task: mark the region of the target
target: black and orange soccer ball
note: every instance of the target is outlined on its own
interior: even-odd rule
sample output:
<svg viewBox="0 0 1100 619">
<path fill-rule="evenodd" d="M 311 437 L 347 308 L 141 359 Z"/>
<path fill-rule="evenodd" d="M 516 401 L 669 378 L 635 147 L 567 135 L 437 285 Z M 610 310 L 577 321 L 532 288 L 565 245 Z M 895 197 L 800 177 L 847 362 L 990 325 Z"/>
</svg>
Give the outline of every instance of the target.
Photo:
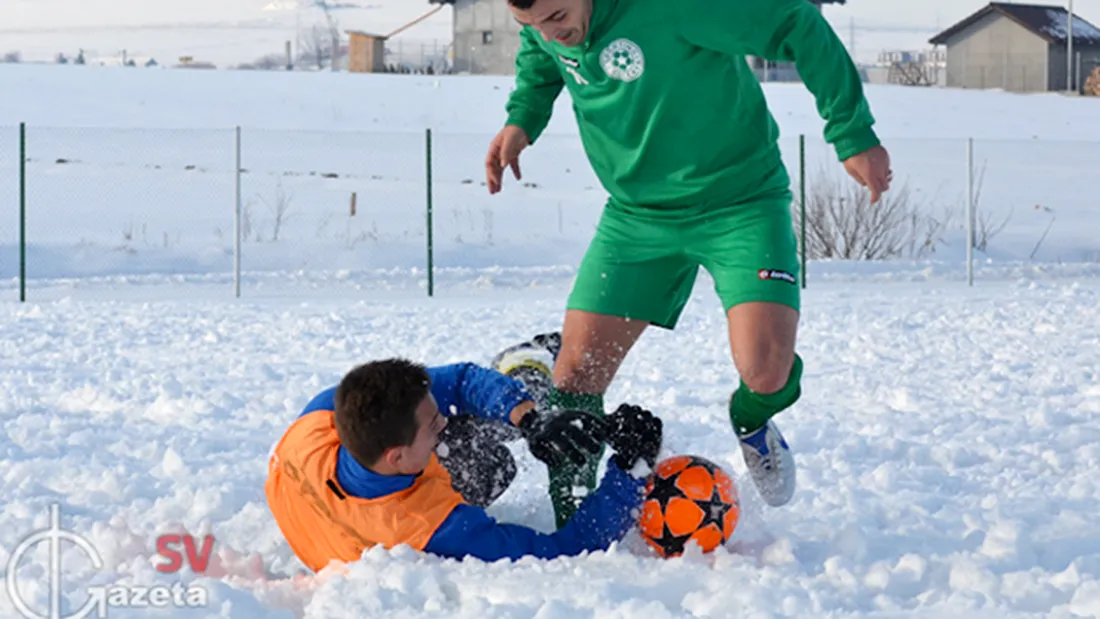
<svg viewBox="0 0 1100 619">
<path fill-rule="evenodd" d="M 736 529 L 740 515 L 739 495 L 732 477 L 711 461 L 698 456 L 680 455 L 659 462 L 646 487 L 646 496 L 639 521 L 639 530 L 643 539 L 663 557 L 674 557 L 683 553 L 688 543 L 695 542 L 705 554 L 725 543 Z"/>
</svg>

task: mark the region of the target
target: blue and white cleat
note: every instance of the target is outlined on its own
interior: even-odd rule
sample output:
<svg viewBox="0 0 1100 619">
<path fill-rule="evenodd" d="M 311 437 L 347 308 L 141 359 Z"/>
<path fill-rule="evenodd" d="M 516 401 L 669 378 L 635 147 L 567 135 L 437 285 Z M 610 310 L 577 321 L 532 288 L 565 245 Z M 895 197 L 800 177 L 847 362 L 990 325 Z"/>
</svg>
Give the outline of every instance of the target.
<svg viewBox="0 0 1100 619">
<path fill-rule="evenodd" d="M 739 437 L 743 456 L 758 493 L 767 504 L 773 507 L 783 506 L 792 498 L 796 485 L 796 467 L 793 456 L 786 441 L 773 421 L 769 421 L 765 426 L 746 435 Z"/>
</svg>

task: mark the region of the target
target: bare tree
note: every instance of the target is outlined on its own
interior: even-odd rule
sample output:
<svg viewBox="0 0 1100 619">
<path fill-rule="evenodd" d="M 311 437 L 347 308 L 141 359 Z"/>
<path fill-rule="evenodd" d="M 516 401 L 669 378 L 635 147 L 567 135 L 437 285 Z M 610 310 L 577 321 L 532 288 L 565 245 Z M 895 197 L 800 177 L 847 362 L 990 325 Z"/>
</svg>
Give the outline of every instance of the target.
<svg viewBox="0 0 1100 619">
<path fill-rule="evenodd" d="M 272 227 L 272 234 L 271 241 L 277 242 L 284 224 L 292 216 L 288 214 L 291 207 L 291 196 L 286 193 L 283 188 L 280 182 L 276 189 L 275 199 L 273 203 L 269 203 L 261 196 L 259 196 L 260 201 L 266 206 L 271 213 L 273 218 Z"/>
<path fill-rule="evenodd" d="M 868 191 L 849 180 L 828 179 L 823 172 L 807 190 L 806 219 L 806 257 L 817 259 L 880 260 L 896 258 L 922 258 L 934 252 L 948 223 L 948 217 L 938 218 L 931 216 L 916 201 L 907 183 L 883 195 L 878 203 L 872 205 Z M 800 214 L 795 212 L 796 221 Z"/>
<path fill-rule="evenodd" d="M 330 55 L 332 63 L 331 66 L 334 72 L 338 67 L 338 62 L 341 57 L 341 51 L 340 46 L 341 38 L 339 28 L 339 22 L 332 15 L 330 9 L 330 3 L 324 0 L 317 2 L 324 12 L 328 33 L 330 37 Z"/>
<path fill-rule="evenodd" d="M 313 65 L 319 70 L 329 66 L 335 69 L 341 56 L 341 39 L 339 22 L 331 13 L 331 2 L 319 1 L 315 4 L 324 11 L 325 24 L 314 24 L 303 34 L 299 31 L 298 38 L 299 42 L 298 63 L 301 66 Z"/>
<path fill-rule="evenodd" d="M 975 238 L 971 239 L 972 247 L 983 252 L 987 251 L 989 241 L 1001 233 L 1006 227 L 1012 216 L 1012 210 L 999 223 L 995 223 L 992 215 L 987 211 L 981 209 L 980 200 L 986 166 L 984 161 L 978 177 L 974 198 L 975 223 L 974 232 Z"/>
<path fill-rule="evenodd" d="M 1056 215 L 1053 209 L 1044 205 L 1036 204 L 1034 207 L 1035 210 L 1050 214 L 1050 220 L 1042 235 L 1041 235 L 1029 257 L 1029 259 L 1033 260 L 1038 252 L 1054 224 L 1056 220 Z"/>
</svg>

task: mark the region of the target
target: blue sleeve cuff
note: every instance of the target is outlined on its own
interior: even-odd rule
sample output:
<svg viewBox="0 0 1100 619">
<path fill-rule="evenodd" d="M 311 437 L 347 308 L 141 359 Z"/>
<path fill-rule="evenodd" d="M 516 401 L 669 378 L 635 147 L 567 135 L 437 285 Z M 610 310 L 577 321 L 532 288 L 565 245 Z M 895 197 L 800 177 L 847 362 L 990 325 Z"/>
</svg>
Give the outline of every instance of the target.
<svg viewBox="0 0 1100 619">
<path fill-rule="evenodd" d="M 613 457 L 608 462 L 603 484 L 610 486 L 616 497 L 626 503 L 640 504 L 644 496 L 648 477 L 635 477 L 618 466 Z"/>
<path fill-rule="evenodd" d="M 487 408 L 488 417 L 509 423 L 510 412 L 517 406 L 526 401 L 534 400 L 526 391 L 520 382 L 510 377 L 502 375 L 503 379 L 513 384 L 502 384 L 495 400 L 490 402 Z"/>
<path fill-rule="evenodd" d="M 451 365 L 429 368 L 433 382 L 433 393 L 444 416 L 466 414 L 487 419 L 508 423 L 511 411 L 522 402 L 533 399 L 520 381 L 495 370 L 470 363 L 459 363 Z"/>
</svg>

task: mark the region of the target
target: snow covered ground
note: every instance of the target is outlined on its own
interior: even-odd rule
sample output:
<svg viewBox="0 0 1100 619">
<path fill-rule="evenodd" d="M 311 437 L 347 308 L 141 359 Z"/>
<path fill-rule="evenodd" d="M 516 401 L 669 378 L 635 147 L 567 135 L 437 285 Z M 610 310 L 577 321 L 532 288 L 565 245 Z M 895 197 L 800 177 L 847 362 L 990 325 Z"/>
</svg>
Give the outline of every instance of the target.
<svg viewBox="0 0 1100 619">
<path fill-rule="evenodd" d="M 371 551 L 345 574 L 306 575 L 294 561 L 265 507 L 262 484 L 269 447 L 308 398 L 363 360 L 402 354 L 429 363 L 487 360 L 502 347 L 560 324 L 562 304 L 603 197 L 583 159 L 564 96 L 547 139 L 525 155 L 525 181 L 490 199 L 480 185 L 483 148 L 499 123 L 508 80 L 132 71 L 67 67 L 0 67 L 0 210 L 0 485 L 0 563 L 6 567 L 27 535 L 49 527 L 49 506 L 60 503 L 62 528 L 91 540 L 106 564 L 97 571 L 73 544 L 63 544 L 63 616 L 85 602 L 90 585 L 178 583 L 154 570 L 157 534 L 179 530 L 217 536 L 212 565 L 203 578 L 181 577 L 209 594 L 206 608 L 110 609 L 109 617 L 353 618 L 794 617 L 1100 617 L 1100 536 L 1092 525 L 1100 499 L 1100 268 L 1095 185 L 1099 100 L 871 87 L 869 93 L 900 179 L 955 206 L 965 182 L 965 139 L 979 139 L 976 161 L 989 160 L 981 202 L 1014 218 L 979 261 L 974 288 L 966 287 L 957 225 L 934 260 L 875 263 L 811 262 L 799 350 L 807 364 L 803 400 L 780 419 L 800 463 L 799 493 L 785 509 L 766 508 L 752 489 L 723 410 L 736 376 L 728 357 L 725 326 L 705 276 L 676 332 L 649 332 L 628 359 L 607 400 L 645 403 L 667 421 L 666 454 L 694 453 L 722 463 L 739 481 L 744 515 L 732 541 L 712 554 L 665 561 L 652 556 L 634 535 L 609 552 L 572 559 L 491 564 L 443 561 L 403 551 Z M 789 161 L 797 162 L 797 134 L 807 133 L 812 162 L 829 163 L 811 98 L 795 86 L 768 86 Z M 551 530 L 543 469 L 516 444 L 521 476 L 490 512 L 501 519 Z M 18 303 L 15 257 L 15 124 L 29 123 L 29 303 Z M 233 126 L 244 126 L 244 201 L 253 200 L 253 239 L 245 244 L 243 299 L 232 299 Z M 424 127 L 435 129 L 437 297 L 424 294 Z M 15 575 L 19 596 L 44 613 L 50 601 L 46 543 L 24 556 Z M 271 212 L 280 183 L 295 209 L 275 242 Z M 20 617 L 10 596 L 0 594 L 0 617 Z M 359 215 L 347 216 L 352 191 L 358 193 Z M 1055 221 L 1038 252 L 1031 256 L 1053 213 Z"/>
</svg>

